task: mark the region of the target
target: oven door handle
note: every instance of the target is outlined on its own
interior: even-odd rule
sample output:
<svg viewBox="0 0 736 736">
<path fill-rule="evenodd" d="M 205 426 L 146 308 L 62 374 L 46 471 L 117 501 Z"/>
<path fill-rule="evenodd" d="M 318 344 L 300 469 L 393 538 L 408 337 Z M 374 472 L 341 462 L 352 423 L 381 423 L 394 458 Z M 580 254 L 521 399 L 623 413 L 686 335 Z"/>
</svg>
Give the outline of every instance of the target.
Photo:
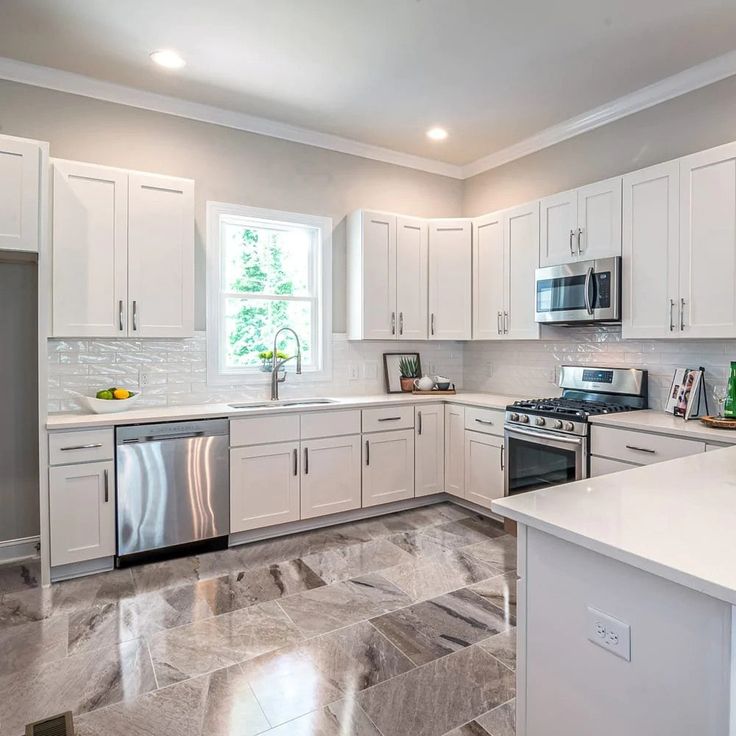
<svg viewBox="0 0 736 736">
<path fill-rule="evenodd" d="M 509 436 L 518 435 L 522 435 L 532 437 L 536 439 L 547 440 L 551 442 L 558 442 L 568 444 L 581 446 L 583 443 L 583 438 L 571 437 L 565 437 L 546 433 L 542 433 L 531 430 L 527 430 L 514 427 L 512 428 L 507 428 L 506 431 Z"/>
<path fill-rule="evenodd" d="M 589 315 L 593 315 L 594 311 L 593 311 L 591 290 L 592 280 L 594 272 L 594 269 L 591 265 L 588 269 L 586 274 L 584 292 L 586 310 Z"/>
</svg>

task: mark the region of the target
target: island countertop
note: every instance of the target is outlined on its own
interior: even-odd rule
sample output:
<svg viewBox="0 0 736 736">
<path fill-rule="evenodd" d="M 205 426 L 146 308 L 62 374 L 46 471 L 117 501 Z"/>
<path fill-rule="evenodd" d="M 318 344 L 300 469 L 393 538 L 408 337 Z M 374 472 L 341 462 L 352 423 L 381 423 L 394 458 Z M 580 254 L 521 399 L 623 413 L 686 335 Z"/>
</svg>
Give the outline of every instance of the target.
<svg viewBox="0 0 736 736">
<path fill-rule="evenodd" d="M 492 510 L 502 516 L 724 601 L 736 605 L 736 447 L 719 450 L 503 498 L 492 503 Z"/>
<path fill-rule="evenodd" d="M 520 397 L 484 393 L 460 392 L 456 394 L 423 395 L 413 394 L 393 394 L 361 395 L 333 398 L 331 403 L 311 405 L 306 404 L 264 406 L 236 409 L 226 403 L 220 403 L 163 407 L 159 406 L 143 407 L 124 412 L 99 414 L 83 413 L 52 414 L 48 416 L 46 426 L 48 430 L 76 429 L 160 422 L 183 421 L 221 417 L 234 418 L 277 413 L 294 412 L 332 411 L 344 409 L 358 409 L 394 405 L 444 402 L 502 410 Z M 302 397 L 283 397 L 287 401 L 297 401 Z"/>
</svg>

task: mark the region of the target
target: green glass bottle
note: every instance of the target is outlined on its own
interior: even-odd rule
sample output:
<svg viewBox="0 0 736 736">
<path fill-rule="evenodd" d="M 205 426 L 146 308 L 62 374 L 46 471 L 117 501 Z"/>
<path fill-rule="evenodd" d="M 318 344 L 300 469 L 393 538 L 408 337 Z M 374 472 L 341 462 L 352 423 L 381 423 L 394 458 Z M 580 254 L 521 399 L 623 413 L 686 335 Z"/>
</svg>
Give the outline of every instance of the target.
<svg viewBox="0 0 736 736">
<path fill-rule="evenodd" d="M 723 411 L 724 417 L 734 419 L 736 419 L 736 361 L 732 361 L 730 365 L 730 373 L 728 381 L 727 392 L 724 403 Z"/>
</svg>

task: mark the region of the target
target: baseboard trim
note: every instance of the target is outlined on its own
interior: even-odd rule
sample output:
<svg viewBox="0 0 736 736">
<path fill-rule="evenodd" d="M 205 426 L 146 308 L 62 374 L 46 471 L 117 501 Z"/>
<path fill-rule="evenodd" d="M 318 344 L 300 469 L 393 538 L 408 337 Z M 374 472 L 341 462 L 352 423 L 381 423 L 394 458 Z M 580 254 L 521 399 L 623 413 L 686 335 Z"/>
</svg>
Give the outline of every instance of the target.
<svg viewBox="0 0 736 736">
<path fill-rule="evenodd" d="M 51 578 L 52 582 L 57 582 L 82 576 L 102 572 L 114 570 L 114 557 L 110 556 L 97 559 L 57 566 L 51 568 Z"/>
<path fill-rule="evenodd" d="M 39 551 L 38 547 L 39 543 L 39 536 L 28 537 L 10 540 L 0 541 L 0 563 L 4 564 L 20 560 L 38 556 Z"/>
</svg>

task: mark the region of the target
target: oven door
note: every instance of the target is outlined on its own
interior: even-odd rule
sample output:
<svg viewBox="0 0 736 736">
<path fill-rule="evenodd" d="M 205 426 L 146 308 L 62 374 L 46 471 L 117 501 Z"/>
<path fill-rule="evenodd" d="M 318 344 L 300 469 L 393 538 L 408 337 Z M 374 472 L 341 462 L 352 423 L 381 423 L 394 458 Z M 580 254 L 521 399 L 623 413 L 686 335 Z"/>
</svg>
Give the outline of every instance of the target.
<svg viewBox="0 0 736 736">
<path fill-rule="evenodd" d="M 540 431 L 506 425 L 505 430 L 505 449 L 506 455 L 504 487 L 507 496 L 583 479 L 588 477 L 587 437 L 578 437 L 558 435 L 551 432 Z"/>
<path fill-rule="evenodd" d="M 535 321 L 542 323 L 596 322 L 600 321 L 613 322 L 620 321 L 620 257 L 585 261 L 537 269 L 535 279 L 536 290 L 535 297 L 536 306 Z"/>
</svg>

